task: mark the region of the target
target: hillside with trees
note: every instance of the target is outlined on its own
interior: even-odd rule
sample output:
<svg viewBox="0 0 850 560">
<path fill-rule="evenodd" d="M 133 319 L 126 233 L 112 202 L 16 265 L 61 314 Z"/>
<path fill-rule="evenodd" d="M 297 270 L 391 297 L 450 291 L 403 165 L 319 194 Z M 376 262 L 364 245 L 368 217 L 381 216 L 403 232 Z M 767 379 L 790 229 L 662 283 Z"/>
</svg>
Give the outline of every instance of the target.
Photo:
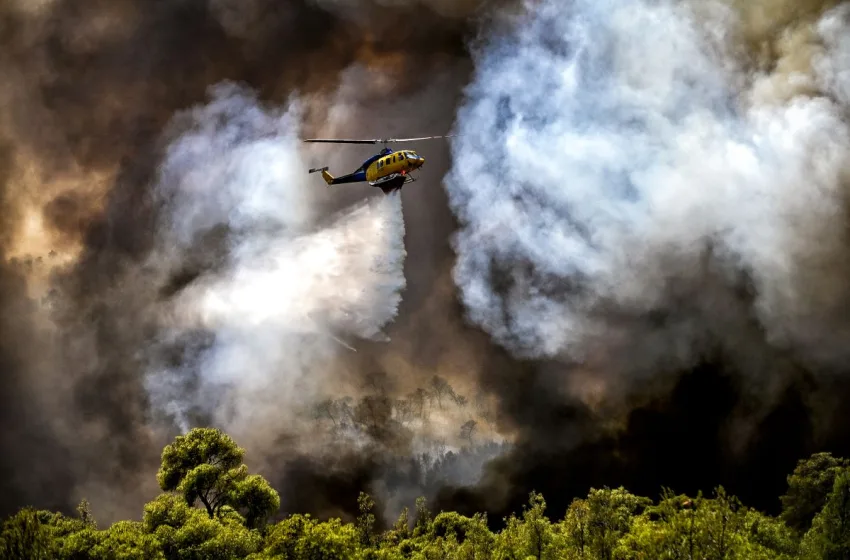
<svg viewBox="0 0 850 560">
<path fill-rule="evenodd" d="M 101 528 L 85 499 L 74 516 L 25 508 L 4 521 L 0 535 L 0 558 L 7 559 L 179 560 L 241 558 L 253 560 L 395 559 L 573 559 L 577 560 L 654 559 L 837 559 L 850 557 L 850 462 L 822 452 L 800 461 L 788 478 L 788 489 L 781 498 L 782 512 L 776 519 L 748 507 L 719 487 L 707 495 L 685 496 L 664 488 L 658 501 L 632 494 L 625 488 L 591 488 L 586 496 L 574 499 L 566 512 L 549 512 L 544 496 L 532 491 L 524 509 L 500 521 L 496 530 L 484 511 L 469 518 L 452 511 L 430 512 L 424 497 L 399 513 L 396 523 L 382 531 L 377 529 L 375 503 L 367 493 L 359 493 L 359 516 L 350 522 L 334 519 L 318 519 L 307 514 L 280 514 L 280 496 L 261 475 L 251 474 L 243 461 L 245 453 L 229 435 L 215 429 L 197 428 L 177 438 L 164 449 L 157 479 L 163 493 L 145 506 L 140 521 L 122 521 Z"/>
</svg>

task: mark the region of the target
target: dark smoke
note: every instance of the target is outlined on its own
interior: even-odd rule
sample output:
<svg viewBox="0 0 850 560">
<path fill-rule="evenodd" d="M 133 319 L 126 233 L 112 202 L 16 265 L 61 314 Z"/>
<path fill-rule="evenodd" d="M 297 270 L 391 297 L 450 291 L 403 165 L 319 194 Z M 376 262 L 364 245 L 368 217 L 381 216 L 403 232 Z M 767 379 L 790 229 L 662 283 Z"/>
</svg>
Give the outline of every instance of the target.
<svg viewBox="0 0 850 560">
<path fill-rule="evenodd" d="M 10 237 L 5 233 L 0 240 L 0 345 L 0 371 L 2 375 L 2 387 L 0 393 L 0 467 L 0 490 L 4 497 L 0 515 L 5 515 L 21 505 L 37 501 L 49 507 L 64 507 L 68 502 L 73 480 L 65 473 L 55 471 L 57 462 L 66 462 L 68 458 L 67 448 L 46 426 L 38 408 L 39 388 L 35 379 L 39 373 L 36 365 L 32 364 L 25 350 L 37 335 L 31 322 L 37 303 L 28 297 L 26 286 L 26 263 L 8 261 L 4 256 Z M 0 200 L 5 204 L 9 197 L 8 184 L 14 149 L 6 143 L 0 143 Z"/>
</svg>

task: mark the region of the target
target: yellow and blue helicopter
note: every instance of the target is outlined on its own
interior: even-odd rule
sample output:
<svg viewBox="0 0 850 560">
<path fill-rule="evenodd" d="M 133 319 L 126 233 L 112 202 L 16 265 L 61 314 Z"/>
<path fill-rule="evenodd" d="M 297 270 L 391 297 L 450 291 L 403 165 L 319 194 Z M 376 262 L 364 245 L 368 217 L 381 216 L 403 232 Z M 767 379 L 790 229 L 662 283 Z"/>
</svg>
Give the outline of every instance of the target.
<svg viewBox="0 0 850 560">
<path fill-rule="evenodd" d="M 409 142 L 452 137 L 450 136 L 428 136 L 430 137 L 393 139 L 307 139 L 303 142 L 322 143 L 361 144 L 384 144 L 384 148 L 377 154 L 370 157 L 354 172 L 336 178 L 328 172 L 328 167 L 310 169 L 309 173 L 321 172 L 323 178 L 329 186 L 348 183 L 367 182 L 374 187 L 379 187 L 387 195 L 402 188 L 406 183 L 416 181 L 409 173 L 421 169 L 426 159 L 412 150 L 394 150 L 388 147 L 389 143 Z"/>
</svg>

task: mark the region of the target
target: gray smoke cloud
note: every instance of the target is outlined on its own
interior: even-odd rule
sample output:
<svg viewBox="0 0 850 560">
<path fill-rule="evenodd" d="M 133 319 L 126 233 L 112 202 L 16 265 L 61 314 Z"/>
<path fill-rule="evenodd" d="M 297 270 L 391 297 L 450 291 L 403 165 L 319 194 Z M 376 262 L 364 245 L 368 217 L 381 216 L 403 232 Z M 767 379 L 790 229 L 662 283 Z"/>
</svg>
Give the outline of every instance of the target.
<svg viewBox="0 0 850 560">
<path fill-rule="evenodd" d="M 193 414 L 208 418 L 241 438 L 255 437 L 262 420 L 290 420 L 313 400 L 334 371 L 333 362 L 340 354 L 354 351 L 346 339 L 388 340 L 381 329 L 395 318 L 406 282 L 403 273 L 405 250 L 400 197 L 377 195 L 328 217 L 320 211 L 322 180 L 306 173 L 308 167 L 299 141 L 300 105 L 294 98 L 285 111 L 261 107 L 250 92 L 226 83 L 213 89 L 213 101 L 174 119 L 177 129 L 192 124 L 169 145 L 161 170 L 157 192 L 168 209 L 159 244 L 150 261 L 169 273 L 203 257 L 207 263 L 164 307 L 163 337 L 153 348 L 153 362 L 147 384 L 159 412 L 173 416 L 182 429 L 189 429 Z M 176 347 L 182 350 L 176 366 L 163 361 Z"/>
<path fill-rule="evenodd" d="M 850 73 L 847 5 L 828 11 L 811 26 L 800 20 L 778 35 L 778 63 L 758 72 L 736 46 L 754 32 L 738 7 L 724 3 L 638 2 L 620 0 L 560 2 L 527 2 L 527 12 L 511 20 L 511 33 L 476 48 L 476 74 L 458 115 L 453 150 L 454 166 L 445 180 L 451 206 L 462 224 L 454 242 L 458 257 L 454 276 L 470 318 L 517 356 L 580 362 L 590 369 L 593 383 L 604 385 L 688 367 L 718 346 L 757 379 L 780 375 L 779 349 L 812 367 L 835 369 L 848 358 L 848 250 L 846 204 L 850 139 L 846 122 Z"/>
</svg>

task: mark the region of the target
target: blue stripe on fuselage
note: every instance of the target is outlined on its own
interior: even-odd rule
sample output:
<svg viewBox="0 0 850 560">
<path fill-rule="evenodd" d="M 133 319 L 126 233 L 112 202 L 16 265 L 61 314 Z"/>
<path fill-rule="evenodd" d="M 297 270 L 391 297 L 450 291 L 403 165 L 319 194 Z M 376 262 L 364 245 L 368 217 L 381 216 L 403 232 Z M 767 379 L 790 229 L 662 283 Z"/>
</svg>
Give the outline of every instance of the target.
<svg viewBox="0 0 850 560">
<path fill-rule="evenodd" d="M 379 159 L 384 156 L 379 154 L 371 157 L 365 161 L 362 165 L 356 172 L 365 171 L 373 162 L 378 160 Z"/>
<path fill-rule="evenodd" d="M 362 171 L 360 170 L 365 171 L 372 163 L 385 156 L 395 153 L 393 149 L 387 148 L 383 148 L 380 153 L 371 157 L 365 161 L 362 165 L 356 172 Z"/>
</svg>

